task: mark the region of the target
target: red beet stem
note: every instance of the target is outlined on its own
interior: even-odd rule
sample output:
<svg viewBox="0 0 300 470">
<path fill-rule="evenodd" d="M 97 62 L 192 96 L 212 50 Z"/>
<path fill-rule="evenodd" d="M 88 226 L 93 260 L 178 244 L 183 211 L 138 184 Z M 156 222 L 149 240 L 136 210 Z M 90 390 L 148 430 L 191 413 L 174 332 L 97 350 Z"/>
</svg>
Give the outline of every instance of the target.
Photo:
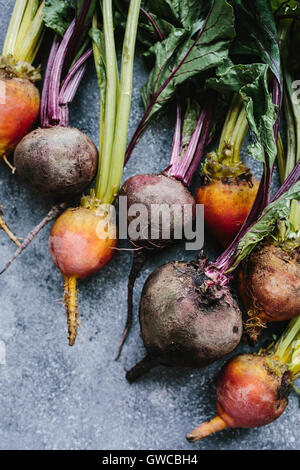
<svg viewBox="0 0 300 470">
<path fill-rule="evenodd" d="M 186 173 L 184 179 L 184 183 L 189 186 L 202 158 L 205 148 L 208 144 L 209 137 L 211 125 L 212 115 L 212 108 L 211 104 L 207 104 L 205 111 L 205 116 L 202 130 L 201 134 L 196 150 L 189 168 Z"/>
<path fill-rule="evenodd" d="M 170 165 L 168 170 L 168 174 L 188 185 L 190 184 L 195 172 L 197 169 L 204 152 L 205 147 L 209 136 L 212 114 L 212 106 L 210 103 L 206 103 L 203 108 L 186 150 L 180 161 L 179 162 L 179 157 L 182 150 L 181 132 L 182 128 L 181 111 L 180 105 L 177 106 L 177 117 L 173 141 L 172 151 Z"/>
<path fill-rule="evenodd" d="M 64 81 L 61 90 L 61 81 L 63 69 L 67 67 L 72 58 L 81 46 L 85 34 L 89 26 L 90 20 L 88 16 L 90 9 L 93 5 L 92 0 L 84 0 L 80 13 L 76 1 L 76 15 L 67 30 L 59 45 L 57 43 L 57 37 L 55 37 L 49 59 L 43 92 L 42 119 L 42 123 L 43 127 L 60 125 L 68 127 L 68 116 L 67 103 L 72 101 L 74 97 L 85 70 L 84 63 L 90 55 L 90 50 L 82 55 L 71 69 Z M 61 108 L 61 102 L 66 101 L 64 109 Z"/>
<path fill-rule="evenodd" d="M 187 172 L 193 160 L 198 144 L 206 114 L 205 109 L 203 109 L 199 117 L 195 128 L 186 150 L 182 158 L 178 164 L 171 169 L 170 174 L 177 179 L 184 181 Z"/>
<path fill-rule="evenodd" d="M 61 42 L 55 57 L 52 68 L 49 85 L 48 92 L 48 120 L 50 125 L 58 125 L 60 122 L 59 94 L 62 71 L 68 48 L 68 46 L 73 35 L 76 22 L 75 18 L 71 23 L 64 36 Z"/>
<path fill-rule="evenodd" d="M 49 57 L 45 74 L 44 83 L 42 92 L 41 103 L 40 117 L 41 127 L 45 128 L 49 126 L 48 115 L 48 96 L 51 74 L 52 70 L 54 61 L 59 47 L 59 39 L 57 33 L 54 37 Z"/>
<path fill-rule="evenodd" d="M 86 70 L 87 63 L 86 62 L 88 58 L 92 55 L 92 49 L 85 52 L 72 68 L 64 80 L 62 84 L 61 89 L 59 96 L 59 103 L 61 114 L 60 125 L 66 127 L 68 126 L 69 119 L 68 118 L 68 105 L 72 102 L 74 98 L 83 76 Z"/>
<path fill-rule="evenodd" d="M 298 180 L 299 182 L 300 174 L 300 160 L 295 166 L 291 173 L 290 174 L 276 193 L 272 200 L 272 202 L 274 202 L 293 186 Z"/>
<path fill-rule="evenodd" d="M 155 30 L 158 36 L 160 41 L 162 41 L 165 39 L 164 36 L 160 30 L 158 25 L 150 13 L 145 10 L 146 9 L 142 7 L 140 8 L 143 13 L 148 19 L 151 23 Z"/>
</svg>

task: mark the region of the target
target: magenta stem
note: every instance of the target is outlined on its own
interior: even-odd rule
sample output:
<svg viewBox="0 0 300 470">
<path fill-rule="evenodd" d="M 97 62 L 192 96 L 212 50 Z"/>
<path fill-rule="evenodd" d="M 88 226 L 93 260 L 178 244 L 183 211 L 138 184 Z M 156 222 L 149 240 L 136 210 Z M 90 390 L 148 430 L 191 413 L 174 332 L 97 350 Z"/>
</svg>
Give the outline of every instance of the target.
<svg viewBox="0 0 300 470">
<path fill-rule="evenodd" d="M 48 94 L 51 74 L 55 57 L 59 47 L 59 39 L 57 33 L 54 37 L 49 57 L 45 74 L 44 83 L 42 91 L 41 103 L 40 118 L 41 127 L 48 127 L 49 122 L 48 119 Z"/>
<path fill-rule="evenodd" d="M 286 179 L 280 188 L 272 199 L 272 202 L 276 201 L 279 198 L 292 187 L 295 183 L 299 181 L 300 177 L 300 162 L 299 160 L 290 174 Z"/>
<path fill-rule="evenodd" d="M 90 49 L 77 61 L 67 76 L 63 83 L 60 93 L 59 97 L 60 117 L 60 125 L 67 128 L 69 121 L 69 115 L 68 104 L 72 102 L 76 93 L 83 76 L 86 70 L 86 62 L 92 53 L 92 49 Z"/>
<path fill-rule="evenodd" d="M 184 177 L 184 183 L 189 186 L 194 175 L 199 165 L 204 153 L 205 148 L 208 144 L 210 133 L 211 124 L 212 116 L 212 112 L 213 112 L 211 104 L 208 104 L 205 108 L 205 113 L 204 122 L 201 134 L 195 154 L 193 158 L 190 166 Z"/>
<path fill-rule="evenodd" d="M 160 41 L 163 41 L 165 39 L 156 22 L 150 13 L 149 13 L 142 7 L 141 6 L 141 10 L 149 20 L 154 28 L 158 36 Z"/>
<path fill-rule="evenodd" d="M 59 104 L 66 104 L 70 103 L 73 99 L 80 83 L 80 81 L 85 71 L 86 67 L 86 63 L 87 59 L 91 56 L 93 52 L 92 48 L 88 49 L 78 60 L 67 75 L 64 80 L 62 84 L 59 96 Z"/>
<path fill-rule="evenodd" d="M 191 164 L 196 151 L 199 139 L 202 129 L 205 118 L 205 109 L 203 109 L 199 117 L 197 124 L 190 140 L 187 148 L 180 162 L 172 169 L 171 174 L 174 177 L 179 180 L 184 181 L 187 172 Z"/>
<path fill-rule="evenodd" d="M 72 63 L 73 58 L 76 57 L 76 51 L 79 51 L 84 41 L 85 35 L 89 28 L 90 24 L 90 19 L 87 23 L 87 17 L 89 10 L 91 6 L 91 0 L 84 0 L 81 10 L 79 10 L 78 0 L 75 1 L 76 13 L 76 27 L 73 34 L 70 42 L 68 46 L 68 51 L 65 63 L 64 65 L 65 69 L 69 69 Z"/>
<path fill-rule="evenodd" d="M 60 86 L 62 71 L 68 47 L 69 43 L 74 31 L 76 20 L 74 19 L 71 23 L 64 36 L 61 42 L 54 60 L 51 73 L 50 80 L 48 98 L 48 119 L 50 125 L 55 125 L 59 124 L 60 120 L 59 95 Z"/>
</svg>

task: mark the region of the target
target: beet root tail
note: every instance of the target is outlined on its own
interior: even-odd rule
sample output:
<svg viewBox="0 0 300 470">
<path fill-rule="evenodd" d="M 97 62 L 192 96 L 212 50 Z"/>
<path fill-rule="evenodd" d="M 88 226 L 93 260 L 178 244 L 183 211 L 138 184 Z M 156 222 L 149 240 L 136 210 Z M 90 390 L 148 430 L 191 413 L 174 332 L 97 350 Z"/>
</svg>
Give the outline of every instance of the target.
<svg viewBox="0 0 300 470">
<path fill-rule="evenodd" d="M 9 227 L 6 222 L 5 222 L 1 216 L 1 209 L 0 211 L 0 229 L 2 229 L 15 244 L 19 247 L 21 246 L 21 244 L 17 237 L 12 233 Z"/>
<path fill-rule="evenodd" d="M 263 329 L 267 327 L 267 325 L 265 321 L 264 320 L 264 312 L 260 309 L 256 307 L 250 309 L 249 308 L 247 312 L 248 318 L 245 324 L 245 331 L 248 337 L 249 341 L 251 345 L 256 345 L 259 337 L 261 334 Z"/>
<path fill-rule="evenodd" d="M 141 271 L 143 267 L 146 263 L 148 259 L 149 255 L 145 250 L 141 250 L 134 253 L 134 256 L 128 282 L 128 297 L 127 318 L 124 330 L 122 336 L 117 354 L 115 360 L 118 360 L 121 354 L 124 345 L 131 328 L 132 324 L 133 314 L 133 291 L 135 282 Z"/>
<path fill-rule="evenodd" d="M 219 416 L 218 415 L 211 420 L 212 421 L 202 423 L 201 425 L 186 436 L 187 440 L 192 443 L 202 439 L 210 435 L 220 431 L 227 428 L 228 426 L 224 420 Z"/>
<path fill-rule="evenodd" d="M 77 292 L 76 290 L 77 280 L 75 276 L 65 278 L 64 297 L 64 302 L 66 310 L 67 317 L 68 323 L 68 333 L 69 345 L 74 346 L 77 335 L 78 320 L 77 299 Z"/>
<path fill-rule="evenodd" d="M 133 383 L 134 382 L 146 373 L 158 365 L 158 361 L 155 357 L 147 355 L 147 356 L 138 363 L 131 369 L 126 373 L 126 378 L 129 383 Z"/>
<path fill-rule="evenodd" d="M 15 174 L 16 169 L 9 161 L 6 155 L 4 155 L 2 156 L 4 163 L 5 161 L 5 163 L 10 169 L 13 175 L 14 174 Z"/>
<path fill-rule="evenodd" d="M 66 203 L 59 203 L 61 204 L 54 205 L 48 213 L 46 217 L 31 231 L 23 241 L 22 244 L 16 238 L 12 233 L 13 238 L 9 235 L 12 240 L 17 244 L 18 248 L 6 264 L 4 268 L 0 271 L 0 275 L 4 273 L 11 265 L 14 261 L 30 244 L 33 240 L 44 227 L 61 213 L 66 207 Z M 0 216 L 0 227 L 7 232 L 2 225 L 2 220 Z"/>
</svg>

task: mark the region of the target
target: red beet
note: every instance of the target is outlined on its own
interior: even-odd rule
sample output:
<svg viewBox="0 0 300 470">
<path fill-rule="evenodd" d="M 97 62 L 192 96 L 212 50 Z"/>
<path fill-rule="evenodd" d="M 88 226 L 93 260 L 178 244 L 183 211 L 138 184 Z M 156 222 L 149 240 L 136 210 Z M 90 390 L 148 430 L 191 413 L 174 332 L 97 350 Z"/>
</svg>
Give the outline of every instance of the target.
<svg viewBox="0 0 300 470">
<path fill-rule="evenodd" d="M 91 183 L 95 176 L 97 170 L 98 154 L 97 150 L 90 138 L 80 131 L 74 128 L 56 126 L 54 127 L 35 130 L 26 136 L 17 146 L 14 155 L 14 164 L 18 174 L 26 183 L 45 196 L 60 200 L 66 200 L 79 194 Z"/>
<path fill-rule="evenodd" d="M 145 283 L 140 304 L 140 320 L 142 337 L 148 353 L 144 360 L 127 373 L 127 379 L 131 382 L 135 380 L 147 370 L 158 364 L 195 368 L 202 367 L 220 358 L 234 349 L 240 341 L 242 330 L 242 324 L 240 311 L 228 288 L 219 286 L 210 282 L 205 276 L 203 270 L 207 260 L 201 258 L 198 263 L 175 262 L 169 263 L 155 270 Z"/>
</svg>

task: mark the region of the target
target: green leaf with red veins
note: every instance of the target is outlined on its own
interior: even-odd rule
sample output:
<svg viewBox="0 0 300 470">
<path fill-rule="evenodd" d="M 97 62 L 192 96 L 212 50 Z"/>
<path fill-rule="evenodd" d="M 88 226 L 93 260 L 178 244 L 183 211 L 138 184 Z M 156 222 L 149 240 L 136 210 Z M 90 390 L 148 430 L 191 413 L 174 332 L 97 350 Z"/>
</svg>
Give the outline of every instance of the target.
<svg viewBox="0 0 300 470">
<path fill-rule="evenodd" d="M 243 99 L 251 132 L 252 142 L 249 146 L 249 153 L 256 159 L 264 162 L 267 154 L 271 166 L 274 162 L 277 154 L 277 148 L 274 136 L 274 125 L 278 116 L 278 110 L 273 104 L 272 94 L 270 92 L 270 71 L 278 82 L 280 95 L 282 86 L 280 54 L 275 20 L 269 4 L 264 0 L 232 0 L 231 4 L 234 8 L 237 36 L 231 49 L 230 60 L 226 60 L 217 70 L 217 77 L 207 81 L 208 86 L 221 91 L 230 92 L 234 91 L 240 94 Z M 243 64 L 235 65 L 237 61 L 241 62 L 243 56 Z"/>
<path fill-rule="evenodd" d="M 63 37 L 74 16 L 74 0 L 67 0 L 63 1 L 59 0 L 46 0 L 45 3 L 43 13 L 44 17 L 44 21 L 47 27 L 53 30 L 58 34 Z"/>
<path fill-rule="evenodd" d="M 173 97 L 177 86 L 199 73 L 214 69 L 218 66 L 228 57 L 229 47 L 235 35 L 234 26 L 234 18 L 231 6 L 223 0 L 215 0 L 205 23 L 204 24 L 205 17 L 200 20 L 203 27 L 203 34 L 197 38 L 197 33 L 193 35 L 190 31 L 180 28 L 175 29 L 164 41 L 156 43 L 150 50 L 156 57 L 155 64 L 146 83 L 141 91 L 144 104 L 146 108 L 160 91 L 163 86 L 164 88 L 157 98 L 155 104 L 148 116 L 148 120 L 165 106 Z"/>
<path fill-rule="evenodd" d="M 258 222 L 251 227 L 238 244 L 235 263 L 230 268 L 229 272 L 235 269 L 238 264 L 252 252 L 256 245 L 264 240 L 273 233 L 279 221 L 283 221 L 284 223 L 288 223 L 291 211 L 290 202 L 294 200 L 300 201 L 300 182 L 298 181 L 286 192 L 278 199 L 267 206 Z"/>
</svg>

